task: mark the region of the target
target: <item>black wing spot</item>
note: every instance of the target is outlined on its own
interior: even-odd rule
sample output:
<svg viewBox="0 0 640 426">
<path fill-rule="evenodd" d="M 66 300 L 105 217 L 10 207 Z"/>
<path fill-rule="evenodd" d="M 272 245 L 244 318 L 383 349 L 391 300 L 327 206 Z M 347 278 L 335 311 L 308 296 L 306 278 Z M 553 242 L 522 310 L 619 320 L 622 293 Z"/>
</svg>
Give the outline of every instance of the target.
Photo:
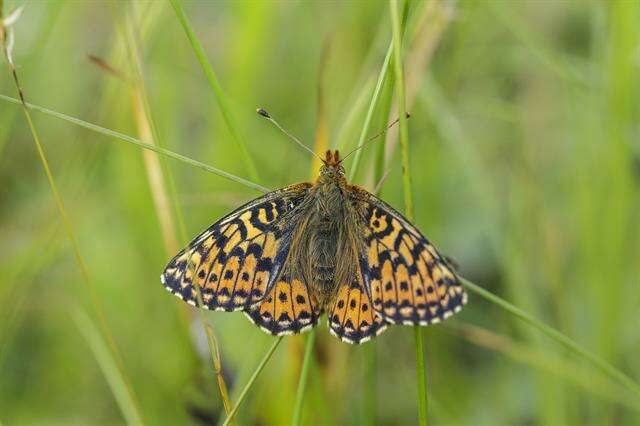
<svg viewBox="0 0 640 426">
<path fill-rule="evenodd" d="M 286 312 L 284 312 L 278 317 L 278 321 L 283 322 L 289 322 L 292 320 Z"/>
<path fill-rule="evenodd" d="M 303 310 L 298 314 L 298 318 L 301 319 L 307 319 L 311 318 L 311 314 L 307 311 L 305 310 Z"/>
</svg>

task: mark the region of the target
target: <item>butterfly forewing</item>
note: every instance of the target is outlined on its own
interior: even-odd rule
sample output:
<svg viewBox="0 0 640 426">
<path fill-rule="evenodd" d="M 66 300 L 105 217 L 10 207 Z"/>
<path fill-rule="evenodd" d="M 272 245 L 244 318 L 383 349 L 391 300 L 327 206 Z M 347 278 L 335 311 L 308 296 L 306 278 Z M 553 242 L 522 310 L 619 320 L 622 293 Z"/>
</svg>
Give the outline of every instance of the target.
<svg viewBox="0 0 640 426">
<path fill-rule="evenodd" d="M 438 322 L 459 311 L 466 302 L 466 295 L 458 279 L 450 266 L 427 239 L 399 213 L 387 204 L 369 194 L 368 200 L 363 201 L 365 250 L 362 272 L 374 309 L 378 312 L 390 323 L 425 325 Z"/>
<path fill-rule="evenodd" d="M 250 308 L 259 303 L 272 288 L 286 260 L 290 246 L 291 222 L 290 213 L 303 201 L 309 190 L 310 184 L 296 184 L 267 194 L 243 206 L 217 222 L 197 237 L 182 251 L 169 262 L 161 278 L 166 288 L 174 294 L 193 305 L 197 305 L 197 295 L 194 284 L 200 287 L 205 308 L 230 311 Z"/>
</svg>

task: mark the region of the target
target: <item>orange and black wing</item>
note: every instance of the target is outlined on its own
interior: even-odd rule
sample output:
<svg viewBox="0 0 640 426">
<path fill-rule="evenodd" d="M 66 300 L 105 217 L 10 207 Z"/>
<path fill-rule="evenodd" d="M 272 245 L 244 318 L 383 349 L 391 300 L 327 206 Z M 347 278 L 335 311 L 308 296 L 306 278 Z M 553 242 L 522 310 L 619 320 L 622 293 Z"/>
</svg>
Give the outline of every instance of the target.
<svg viewBox="0 0 640 426">
<path fill-rule="evenodd" d="M 378 335 L 384 331 L 388 323 L 379 312 L 374 309 L 363 283 L 361 274 L 349 284 L 343 284 L 339 288 L 330 311 L 327 313 L 330 333 L 343 341 L 347 343 L 356 344 L 363 343 Z"/>
<path fill-rule="evenodd" d="M 451 266 L 420 231 L 399 213 L 387 204 L 368 193 L 368 200 L 363 201 L 363 232 L 365 240 L 365 250 L 361 257 L 362 276 L 375 310 L 381 314 L 388 322 L 396 324 L 428 325 L 439 322 L 459 311 L 466 302 L 467 296 Z"/>
<path fill-rule="evenodd" d="M 307 285 L 300 279 L 291 277 L 289 273 L 285 271 L 280 276 L 275 284 L 261 303 L 244 311 L 247 317 L 264 331 L 274 335 L 285 335 L 303 332 L 315 326 L 321 313 L 318 304 L 312 299 Z"/>
<path fill-rule="evenodd" d="M 248 309 L 258 304 L 273 288 L 287 258 L 296 215 L 292 213 L 305 199 L 312 184 L 302 183 L 271 192 L 239 208 L 211 226 L 197 237 L 170 261 L 161 277 L 162 284 L 172 293 L 192 305 L 197 306 L 197 293 L 194 286 L 200 287 L 205 309 L 230 311 Z"/>
</svg>

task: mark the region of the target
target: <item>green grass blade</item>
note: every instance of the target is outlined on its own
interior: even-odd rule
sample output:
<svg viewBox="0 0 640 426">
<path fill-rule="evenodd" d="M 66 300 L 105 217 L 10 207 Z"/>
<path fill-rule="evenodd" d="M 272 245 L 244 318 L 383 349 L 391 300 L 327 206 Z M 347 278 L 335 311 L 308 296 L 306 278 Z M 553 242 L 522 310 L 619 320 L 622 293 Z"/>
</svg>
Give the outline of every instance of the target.
<svg viewBox="0 0 640 426">
<path fill-rule="evenodd" d="M 2 21 L 3 17 L 2 3 L 0 5 L 0 40 L 3 52 L 17 92 L 20 99 L 15 101 L 21 106 L 51 191 L 61 220 L 74 253 L 84 284 L 88 291 L 91 303 L 103 332 L 107 340 L 115 364 L 118 368 L 126 386 L 130 402 L 135 400 L 132 386 L 125 372 L 123 360 L 116 345 L 94 285 L 89 276 L 88 269 L 79 248 L 73 228 L 60 194 L 37 130 L 31 116 L 19 78 L 7 43 L 6 32 Z M 141 418 L 138 407 L 134 402 L 131 409 L 137 412 L 137 417 Z"/>
<path fill-rule="evenodd" d="M 142 139 L 149 141 L 153 145 L 163 146 L 157 127 L 154 122 L 145 82 L 140 48 L 142 37 L 137 31 L 138 26 L 133 23 L 133 10 L 125 6 L 123 13 L 126 24 L 123 30 L 126 34 L 131 61 L 135 72 L 135 78 L 132 85 L 132 91 L 134 102 L 134 113 Z M 163 157 L 155 157 L 150 152 L 151 160 L 158 159 L 162 161 L 144 161 L 149 173 L 159 175 L 157 179 L 148 179 L 151 192 L 155 194 L 156 199 L 170 200 L 178 219 L 180 239 L 183 243 L 187 239 L 182 210 L 177 198 L 176 186 L 170 170 L 166 165 Z M 196 286 L 199 319 L 208 344 L 213 371 L 225 412 L 229 413 L 231 409 L 227 386 L 222 371 L 221 355 L 213 326 L 208 322 L 202 308 L 204 304 L 202 298 L 200 287 Z M 158 218 L 165 218 L 166 225 L 160 228 L 165 236 L 165 247 L 170 257 L 179 250 L 174 246 L 177 239 L 171 207 L 167 208 L 158 202 L 153 202 Z"/>
<path fill-rule="evenodd" d="M 552 51 L 538 38 L 536 32 L 528 28 L 528 24 L 512 10 L 516 3 L 502 2 L 488 2 L 487 5 L 498 22 L 502 23 L 522 44 L 526 48 L 543 63 L 547 66 L 560 77 L 569 81 L 587 85 L 593 84 L 589 80 L 589 76 L 582 72 L 580 68 L 574 66 L 563 57 Z"/>
<path fill-rule="evenodd" d="M 144 142 L 131 136 L 93 124 L 77 118 L 33 104 L 26 102 L 26 107 L 74 124 L 107 136 L 109 136 L 145 149 L 153 151 L 161 155 L 180 161 L 189 165 L 214 174 L 256 190 L 267 193 L 270 189 L 258 184 L 209 165 L 166 149 L 150 144 Z M 20 104 L 20 100 L 4 95 L 0 94 L 0 99 L 15 104 Z"/>
<path fill-rule="evenodd" d="M 398 10 L 398 0 L 389 1 L 393 36 L 394 67 L 396 95 L 399 118 L 401 152 L 402 156 L 404 203 L 405 201 L 405 214 L 409 220 L 413 220 L 414 214 L 413 199 L 411 183 L 408 130 L 406 112 L 405 88 L 403 64 L 402 30 Z M 419 425 L 424 426 L 428 423 L 427 414 L 426 366 L 424 359 L 424 347 L 422 331 L 420 326 L 414 326 L 414 334 L 418 391 Z"/>
<path fill-rule="evenodd" d="M 380 103 L 382 91 L 385 85 L 390 68 L 394 47 L 393 39 L 390 43 L 377 79 L 375 87 L 367 111 L 363 125 L 356 146 L 357 150 L 354 154 L 354 158 L 352 166 L 349 173 L 349 180 L 354 181 L 357 175 L 363 150 L 361 148 L 366 142 L 366 138 L 369 133 L 374 112 Z M 408 13 L 408 2 L 404 2 L 401 15 L 401 34 L 405 34 L 405 29 L 407 25 Z M 389 105 L 384 105 L 385 108 L 389 107 L 391 99 L 389 96 Z M 384 133 L 386 126 L 382 129 Z"/>
<path fill-rule="evenodd" d="M 299 426 L 300 424 L 305 392 L 307 385 L 309 372 L 312 361 L 313 352 L 316 334 L 316 328 L 312 328 L 307 337 L 305 344 L 305 349 L 303 361 L 298 385 L 292 419 L 292 426 Z"/>
<path fill-rule="evenodd" d="M 180 1 L 178 0 L 170 0 L 172 6 L 180 23 L 183 28 L 213 92 L 225 122 L 229 131 L 239 150 L 251 179 L 255 181 L 259 180 L 258 171 L 249 153 L 244 140 L 241 136 L 236 123 L 231 112 L 227 99 L 223 92 L 216 75 L 212 67 L 207 58 L 203 48 L 196 36 L 191 26 Z"/>
<path fill-rule="evenodd" d="M 245 386 L 242 390 L 235 404 L 223 423 L 223 426 L 228 426 L 233 419 L 239 408 L 240 407 L 257 378 L 268 362 L 278 346 L 281 342 L 283 338 L 282 335 L 276 339 L 272 345 L 266 353 Z"/>
<path fill-rule="evenodd" d="M 461 282 L 471 291 L 513 315 L 541 332 L 591 364 L 607 376 L 625 387 L 640 398 L 640 385 L 628 376 L 609 363 L 579 345 L 567 336 L 546 324 L 545 324 L 519 308 L 468 280 L 461 277 Z"/>
<path fill-rule="evenodd" d="M 103 341 L 100 333 L 88 315 L 82 311 L 78 310 L 73 317 L 80 332 L 88 344 L 118 404 L 127 423 L 131 425 L 140 425 L 144 424 L 136 407 L 135 402 L 128 391 L 126 382 L 110 354 L 107 344 Z"/>
<path fill-rule="evenodd" d="M 376 353 L 377 340 L 373 340 L 363 348 L 364 385 L 362 414 L 363 424 L 372 426 L 377 424 L 377 386 L 378 382 L 377 375 L 377 351 Z M 377 143 L 373 174 L 375 187 L 374 191 L 375 195 L 379 195 L 379 191 L 384 183 L 385 169 L 386 131 L 392 104 L 393 90 L 393 69 L 391 69 L 386 82 L 383 87 L 380 104 L 379 113 L 377 117 L 379 129 L 381 132 L 381 140 Z"/>
<path fill-rule="evenodd" d="M 494 352 L 500 353 L 514 361 L 551 374 L 555 378 L 559 378 L 582 388 L 602 398 L 640 412 L 640 400 L 632 395 L 613 381 L 595 376 L 592 370 L 580 367 L 581 365 L 554 354 L 548 352 L 535 346 L 515 342 L 505 336 L 471 324 L 458 322 L 447 324 L 447 328 L 454 332 L 454 334 L 465 339 L 478 346 Z"/>
<path fill-rule="evenodd" d="M 136 108 L 136 120 L 140 127 L 148 129 L 147 133 L 150 135 L 149 141 L 153 144 L 165 148 L 153 117 L 146 84 L 144 74 L 141 50 L 142 36 L 139 31 L 141 26 L 133 21 L 133 8 L 136 4 L 131 4 L 123 7 L 124 23 L 124 31 L 131 63 L 135 73 L 135 77 L 133 81 L 134 92 Z M 170 201 L 173 212 L 177 220 L 180 236 L 183 243 L 186 239 L 186 227 L 182 210 L 178 202 L 177 191 L 175 181 L 171 169 L 167 166 L 165 157 L 159 158 L 161 176 L 167 183 L 165 193 Z M 119 3 L 113 3 L 114 7 L 118 7 Z M 120 21 L 116 16 L 116 21 Z"/>
<path fill-rule="evenodd" d="M 393 50 L 393 43 L 391 43 L 388 49 L 375 85 L 374 91 L 366 114 L 364 124 L 360 133 L 356 147 L 357 151 L 355 152 L 353 162 L 349 174 L 349 180 L 352 181 L 355 179 L 359 166 L 363 150 L 358 148 L 363 145 L 370 129 L 372 119 L 379 100 L 380 94 L 388 72 Z"/>
</svg>

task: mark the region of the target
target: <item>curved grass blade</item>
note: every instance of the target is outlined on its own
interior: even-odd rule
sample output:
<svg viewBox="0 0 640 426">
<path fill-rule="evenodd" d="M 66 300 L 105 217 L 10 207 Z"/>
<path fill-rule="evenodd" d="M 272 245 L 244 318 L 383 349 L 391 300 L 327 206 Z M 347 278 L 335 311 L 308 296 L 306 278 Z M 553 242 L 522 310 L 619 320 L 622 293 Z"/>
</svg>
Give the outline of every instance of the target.
<svg viewBox="0 0 640 426">
<path fill-rule="evenodd" d="M 266 353 L 247 383 L 242 390 L 235 404 L 223 423 L 223 426 L 228 426 L 233 419 L 239 408 L 248 394 L 248 392 L 253 385 L 257 378 L 268 362 L 278 346 L 281 342 L 283 338 L 282 336 L 279 336 L 272 345 Z"/>
<path fill-rule="evenodd" d="M 609 377 L 625 387 L 640 398 L 640 385 L 628 376 L 609 363 L 582 347 L 570 338 L 552 327 L 538 320 L 529 314 L 512 304 L 472 282 L 461 277 L 460 281 L 471 291 L 513 315 L 541 332 L 591 364 Z"/>
<path fill-rule="evenodd" d="M 403 66 L 402 28 L 399 16 L 397 0 L 392 0 L 389 2 L 393 36 L 393 47 L 396 97 L 399 117 L 400 140 L 402 159 L 405 212 L 408 219 L 412 221 L 414 216 L 413 195 L 412 196 L 409 154 L 408 125 L 407 127 L 404 73 Z M 418 392 L 419 424 L 423 426 L 427 425 L 427 401 L 426 378 L 426 367 L 424 357 L 424 347 L 422 331 L 420 326 L 414 326 L 414 333 Z"/>
<path fill-rule="evenodd" d="M 316 334 L 316 328 L 312 328 L 309 333 L 306 340 L 304 356 L 299 381 L 296 396 L 292 419 L 292 426 L 299 426 L 300 424 L 305 391 L 306 389 L 310 367 L 313 361 L 313 351 Z"/>
<path fill-rule="evenodd" d="M 512 360 L 545 372 L 582 388 L 587 391 L 608 401 L 622 405 L 640 413 L 640 399 L 634 397 L 616 383 L 599 377 L 594 377 L 593 372 L 559 356 L 551 354 L 532 345 L 518 343 L 505 336 L 472 324 L 457 321 L 457 323 L 448 324 L 447 328 L 457 336 L 488 350 L 500 353 Z"/>
<path fill-rule="evenodd" d="M 244 139 L 241 137 L 236 123 L 231 112 L 227 99 L 223 92 L 216 75 L 212 67 L 207 58 L 203 48 L 195 34 L 191 26 L 184 10 L 179 0 L 169 0 L 172 6 L 180 23 L 183 28 L 213 92 L 228 129 L 239 150 L 251 179 L 257 181 L 259 177 L 257 169 L 247 149 Z"/>
<path fill-rule="evenodd" d="M 381 91 L 386 79 L 390 63 L 393 50 L 393 43 L 390 43 L 389 47 L 385 56 L 381 70 L 378 76 L 374 90 L 365 118 L 364 124 L 360 133 L 356 147 L 359 147 L 363 145 L 370 129 L 372 119 L 379 100 Z M 354 154 L 353 162 L 349 174 L 349 180 L 352 181 L 355 179 L 359 166 L 363 149 L 358 149 Z"/>
<path fill-rule="evenodd" d="M 116 16 L 116 22 L 125 34 L 126 45 L 129 55 L 131 64 L 135 74 L 132 80 L 133 104 L 134 113 L 140 134 L 145 134 L 149 137 L 141 139 L 148 141 L 152 144 L 165 148 L 156 126 L 152 113 L 145 79 L 141 51 L 142 36 L 140 23 L 134 23 L 133 10 L 135 3 L 124 7 L 117 3 L 112 3 L 113 9 L 123 9 L 124 19 L 120 19 Z M 186 240 L 186 229 L 183 212 L 178 203 L 177 191 L 174 177 L 164 158 L 153 158 L 150 153 L 145 153 L 145 163 L 149 172 L 157 168 L 161 179 L 167 182 L 164 192 L 169 203 L 163 210 L 168 210 L 165 216 L 159 211 L 161 218 L 172 213 L 176 220 L 182 241 Z M 152 16 L 153 12 L 149 10 L 153 5 L 145 9 L 145 16 Z M 175 240 L 176 232 L 170 232 L 165 237 L 169 235 Z M 177 251 L 177 247 L 173 247 L 171 252 Z M 121 20 L 125 24 L 120 24 Z M 167 226 L 172 228 L 171 224 Z"/>
<path fill-rule="evenodd" d="M 26 102 L 25 105 L 28 109 L 32 109 L 88 129 L 155 152 L 159 154 L 185 163 L 205 171 L 212 173 L 256 190 L 263 192 L 267 192 L 271 189 L 258 184 L 196 160 L 163 148 L 147 143 L 128 135 L 90 123 L 80 119 L 40 106 Z M 4 95 L 0 94 L 0 99 L 15 104 L 20 104 L 20 100 Z"/>
<path fill-rule="evenodd" d="M 331 45 L 331 39 L 327 38 L 324 45 L 319 65 L 317 89 L 318 102 L 317 109 L 317 125 L 314 146 L 314 151 L 321 154 L 329 146 L 329 141 L 326 105 L 325 104 L 325 78 L 328 58 Z M 295 399 L 292 420 L 292 425 L 297 426 L 300 424 L 309 371 L 314 360 L 312 355 L 316 336 L 316 329 L 314 326 L 310 331 L 305 343 L 304 357 L 300 371 L 299 381 Z M 322 163 L 314 157 L 310 168 L 311 179 L 315 179 Z"/>
<path fill-rule="evenodd" d="M 111 355 L 108 348 L 98 330 L 86 313 L 82 311 L 77 311 L 73 317 L 79 330 L 84 338 L 87 342 L 117 402 L 128 425 L 142 425 L 143 421 L 139 414 L 128 390 L 126 382 L 121 375 L 118 368 Z"/>
<path fill-rule="evenodd" d="M 19 99 L 15 102 L 21 105 L 26 120 L 40 160 L 44 170 L 61 220 L 73 250 L 84 283 L 88 291 L 92 306 L 98 319 L 101 329 L 108 342 L 111 356 L 125 385 L 128 396 L 127 400 L 129 403 L 127 407 L 128 412 L 134 412 L 137 419 L 142 419 L 139 409 L 135 400 L 133 389 L 124 367 L 124 363 L 116 345 L 94 285 L 89 276 L 88 269 L 79 248 L 72 225 L 61 197 L 38 133 L 31 116 L 14 62 L 11 56 L 11 48 L 7 35 L 7 29 L 4 25 L 2 4 L 0 2 L 0 41 Z"/>
<path fill-rule="evenodd" d="M 150 152 L 144 152 L 145 163 L 149 177 L 149 184 L 154 195 L 154 206 L 160 219 L 165 218 L 162 230 L 165 241 L 165 247 L 169 255 L 177 252 L 177 234 L 168 200 L 170 200 L 180 225 L 180 240 L 184 242 L 187 238 L 181 206 L 177 200 L 177 193 L 175 183 L 170 170 L 164 162 L 164 158 L 155 156 Z M 157 128 L 154 122 L 145 84 L 140 48 L 142 36 L 136 31 L 137 27 L 133 22 L 133 11 L 129 8 L 124 11 L 126 26 L 125 31 L 132 63 L 136 76 L 132 85 L 134 113 L 141 137 L 153 144 L 163 147 Z M 227 386 L 223 376 L 220 351 L 213 326 L 208 322 L 202 308 L 203 302 L 200 288 L 196 287 L 198 307 L 198 316 L 205 334 L 211 358 L 211 362 L 225 412 L 229 413 L 231 409 Z"/>
</svg>

